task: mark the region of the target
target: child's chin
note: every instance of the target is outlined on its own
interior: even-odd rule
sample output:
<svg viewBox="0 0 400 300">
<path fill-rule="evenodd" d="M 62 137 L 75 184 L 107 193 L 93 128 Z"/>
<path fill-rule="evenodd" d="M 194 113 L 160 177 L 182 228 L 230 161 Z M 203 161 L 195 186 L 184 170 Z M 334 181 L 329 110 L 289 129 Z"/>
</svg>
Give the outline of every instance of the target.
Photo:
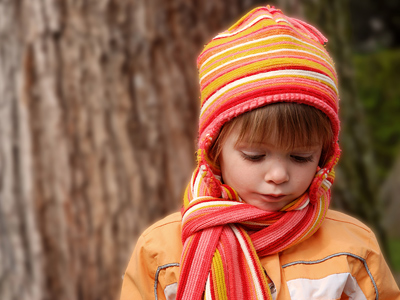
<svg viewBox="0 0 400 300">
<path fill-rule="evenodd" d="M 287 203 L 268 203 L 255 201 L 249 200 L 251 201 L 246 201 L 244 198 L 243 201 L 244 202 L 253 206 L 259 209 L 266 211 L 278 211 L 282 209 L 286 204 Z"/>
</svg>

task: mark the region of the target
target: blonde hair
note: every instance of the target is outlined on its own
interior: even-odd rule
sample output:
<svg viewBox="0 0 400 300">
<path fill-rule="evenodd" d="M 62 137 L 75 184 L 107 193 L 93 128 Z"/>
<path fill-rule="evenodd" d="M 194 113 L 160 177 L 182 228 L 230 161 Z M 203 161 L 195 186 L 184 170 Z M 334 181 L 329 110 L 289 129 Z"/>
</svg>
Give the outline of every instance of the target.
<svg viewBox="0 0 400 300">
<path fill-rule="evenodd" d="M 318 145 L 322 142 L 322 151 L 319 166 L 323 166 L 332 149 L 333 137 L 333 132 L 329 118 L 321 111 L 311 106 L 303 104 L 282 102 L 268 105 L 243 114 L 231 120 L 224 125 L 209 152 L 212 160 L 217 164 L 225 141 L 234 128 L 239 128 L 239 135 L 236 144 L 245 141 L 249 143 L 261 143 L 267 140 L 276 140 L 277 146 L 289 150 L 298 147 L 308 147 Z"/>
</svg>

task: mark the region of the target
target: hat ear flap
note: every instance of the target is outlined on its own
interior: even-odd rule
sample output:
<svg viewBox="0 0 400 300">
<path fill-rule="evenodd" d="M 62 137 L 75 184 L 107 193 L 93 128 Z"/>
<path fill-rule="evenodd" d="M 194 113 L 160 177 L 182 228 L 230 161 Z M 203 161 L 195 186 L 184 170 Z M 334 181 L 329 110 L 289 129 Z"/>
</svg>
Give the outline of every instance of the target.
<svg viewBox="0 0 400 300">
<path fill-rule="evenodd" d="M 315 203 L 319 199 L 326 193 L 330 193 L 330 188 L 334 181 L 335 175 L 334 167 L 337 163 L 340 157 L 340 149 L 338 144 L 336 141 L 335 147 L 333 153 L 323 168 L 319 169 L 312 182 L 309 189 L 310 203 Z M 329 200 L 331 195 L 327 195 Z"/>
</svg>

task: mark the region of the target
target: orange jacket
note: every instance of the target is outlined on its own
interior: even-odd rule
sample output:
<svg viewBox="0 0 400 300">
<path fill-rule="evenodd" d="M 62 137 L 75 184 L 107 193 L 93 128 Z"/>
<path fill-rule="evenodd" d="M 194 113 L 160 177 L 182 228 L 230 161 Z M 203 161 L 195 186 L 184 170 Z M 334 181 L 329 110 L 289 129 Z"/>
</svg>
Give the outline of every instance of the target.
<svg viewBox="0 0 400 300">
<path fill-rule="evenodd" d="M 400 292 L 379 248 L 376 238 L 370 229 L 356 219 L 330 209 L 323 224 L 317 232 L 307 240 L 280 253 L 261 258 L 261 263 L 272 281 L 270 285 L 273 298 L 277 300 L 290 299 L 386 299 L 395 300 L 400 300 Z M 180 271 L 179 263 L 182 250 L 181 233 L 181 218 L 180 213 L 175 213 L 156 223 L 146 230 L 139 239 L 129 263 L 124 277 L 121 296 L 120 300 L 142 300 L 159 299 L 174 300 Z"/>
</svg>

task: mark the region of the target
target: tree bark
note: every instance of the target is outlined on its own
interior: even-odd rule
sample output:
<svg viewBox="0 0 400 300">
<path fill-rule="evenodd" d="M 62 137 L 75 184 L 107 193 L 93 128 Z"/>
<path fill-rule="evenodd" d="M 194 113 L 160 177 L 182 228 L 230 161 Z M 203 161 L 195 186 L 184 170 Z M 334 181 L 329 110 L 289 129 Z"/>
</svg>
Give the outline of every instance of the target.
<svg viewBox="0 0 400 300">
<path fill-rule="evenodd" d="M 0 299 L 43 299 L 44 278 L 42 270 L 43 262 L 43 252 L 41 236 L 39 231 L 33 198 L 33 181 L 34 171 L 32 167 L 32 153 L 29 123 L 30 116 L 27 107 L 27 95 L 26 91 L 30 83 L 23 70 L 29 64 L 29 60 L 23 60 L 23 48 L 20 34 L 21 24 L 15 21 L 20 19 L 22 13 L 18 6 L 18 1 L 0 1 L 0 123 Z"/>
</svg>

